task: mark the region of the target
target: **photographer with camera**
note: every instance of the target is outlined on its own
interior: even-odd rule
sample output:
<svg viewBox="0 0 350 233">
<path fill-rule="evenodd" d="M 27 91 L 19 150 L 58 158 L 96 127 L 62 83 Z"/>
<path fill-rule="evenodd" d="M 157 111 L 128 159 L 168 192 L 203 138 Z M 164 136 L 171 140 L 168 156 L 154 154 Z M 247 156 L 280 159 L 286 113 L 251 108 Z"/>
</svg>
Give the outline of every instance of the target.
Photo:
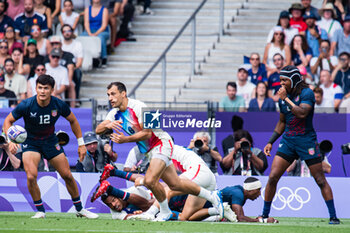
<svg viewBox="0 0 350 233">
<path fill-rule="evenodd" d="M 217 170 L 217 165 L 216 161 L 220 162 L 221 164 L 222 158 L 222 157 L 218 151 L 217 147 L 211 148 L 209 144 L 210 144 L 211 138 L 208 132 L 207 132 L 200 131 L 195 133 L 188 147 L 188 149 L 192 149 L 195 153 L 201 157 L 208 166 L 210 169 L 214 174 L 214 175 L 218 175 Z"/>
<path fill-rule="evenodd" d="M 235 142 L 234 149 L 225 157 L 223 159 L 221 165 L 225 168 L 230 170 L 224 174 L 229 175 L 240 175 L 244 176 L 259 175 L 264 175 L 264 171 L 267 169 L 268 165 L 266 156 L 263 151 L 258 148 L 253 147 L 253 141 L 252 137 L 248 131 L 244 130 L 239 130 L 234 133 L 234 138 Z"/>
<path fill-rule="evenodd" d="M 94 132 L 89 131 L 84 134 L 84 138 L 85 146 L 87 150 L 87 155 L 84 157 L 80 157 L 76 165 L 76 172 L 103 172 L 105 165 L 116 161 L 118 156 L 112 149 L 109 143 L 109 140 L 99 140 Z"/>
<path fill-rule="evenodd" d="M 2 135 L 0 137 L 0 171 L 13 171 L 19 168 L 21 164 L 21 160 L 14 155 L 13 155 L 9 149 L 9 145 L 7 142 L 6 136 Z"/>
</svg>

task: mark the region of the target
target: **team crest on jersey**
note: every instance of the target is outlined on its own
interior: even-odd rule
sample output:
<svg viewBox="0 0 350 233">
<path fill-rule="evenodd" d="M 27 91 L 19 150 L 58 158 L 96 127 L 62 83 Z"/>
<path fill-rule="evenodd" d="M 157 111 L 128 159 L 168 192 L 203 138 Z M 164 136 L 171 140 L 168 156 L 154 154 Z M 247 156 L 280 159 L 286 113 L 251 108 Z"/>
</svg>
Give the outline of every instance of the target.
<svg viewBox="0 0 350 233">
<path fill-rule="evenodd" d="M 300 98 L 299 95 L 294 99 L 296 103 L 297 102 L 298 102 Z"/>
<path fill-rule="evenodd" d="M 57 143 L 55 146 L 55 147 L 59 152 L 60 148 L 60 145 Z"/>
<path fill-rule="evenodd" d="M 33 24 L 38 24 L 38 21 L 35 17 L 33 20 Z"/>
<path fill-rule="evenodd" d="M 54 111 L 53 109 L 51 115 L 54 117 L 58 116 L 57 115 L 57 110 L 55 109 Z"/>
<path fill-rule="evenodd" d="M 308 151 L 310 155 L 314 155 L 315 153 L 315 149 L 313 148 L 309 148 Z"/>
</svg>

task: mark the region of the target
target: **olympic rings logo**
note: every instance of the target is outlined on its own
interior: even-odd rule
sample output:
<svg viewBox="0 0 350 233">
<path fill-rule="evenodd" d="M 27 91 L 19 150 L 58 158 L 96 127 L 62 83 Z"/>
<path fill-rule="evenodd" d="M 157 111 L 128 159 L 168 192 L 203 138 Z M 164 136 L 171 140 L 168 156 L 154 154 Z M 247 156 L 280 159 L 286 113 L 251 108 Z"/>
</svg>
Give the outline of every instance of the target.
<svg viewBox="0 0 350 233">
<path fill-rule="evenodd" d="M 294 192 L 288 187 L 281 187 L 276 193 L 272 202 L 272 207 L 277 210 L 283 210 L 287 206 L 292 210 L 296 211 L 300 210 L 303 206 L 305 204 L 309 202 L 311 198 L 311 195 L 309 190 L 304 187 L 298 187 Z M 280 206 L 276 206 L 274 203 L 277 199 L 283 204 Z M 303 200 L 302 196 L 300 194 L 303 192 L 307 193 L 306 194 L 306 200 Z M 296 206 L 292 206 L 291 202 L 292 203 L 294 199 L 299 204 Z M 288 192 L 289 194 L 286 198 L 283 194 L 283 191 Z M 264 200 L 264 197 L 265 187 L 262 191 L 262 197 Z"/>
</svg>

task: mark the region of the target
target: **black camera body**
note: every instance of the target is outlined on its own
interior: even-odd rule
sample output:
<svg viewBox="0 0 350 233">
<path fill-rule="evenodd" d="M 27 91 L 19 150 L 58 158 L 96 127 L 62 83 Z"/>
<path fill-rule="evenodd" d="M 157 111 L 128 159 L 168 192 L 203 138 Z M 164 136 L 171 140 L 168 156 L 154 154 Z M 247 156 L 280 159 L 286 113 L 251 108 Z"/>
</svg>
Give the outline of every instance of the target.
<svg viewBox="0 0 350 233">
<path fill-rule="evenodd" d="M 194 143 L 194 146 L 199 149 L 204 145 L 203 141 L 201 139 L 197 139 Z"/>
<path fill-rule="evenodd" d="M 241 149 L 242 150 L 249 150 L 250 146 L 249 142 L 247 141 L 243 141 L 240 143 Z"/>
<path fill-rule="evenodd" d="M 343 144 L 341 147 L 343 155 L 344 154 L 350 154 L 350 143 L 345 143 L 347 144 Z"/>
</svg>

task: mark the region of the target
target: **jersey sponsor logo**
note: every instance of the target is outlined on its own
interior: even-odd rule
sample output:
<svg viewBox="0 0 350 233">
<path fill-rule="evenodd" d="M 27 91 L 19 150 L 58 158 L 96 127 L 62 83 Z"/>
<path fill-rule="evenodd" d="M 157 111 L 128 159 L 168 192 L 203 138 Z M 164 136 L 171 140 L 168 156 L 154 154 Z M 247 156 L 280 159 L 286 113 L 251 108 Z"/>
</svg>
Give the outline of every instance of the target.
<svg viewBox="0 0 350 233">
<path fill-rule="evenodd" d="M 55 109 L 56 110 L 52 110 L 51 115 L 54 117 L 58 116 L 57 115 L 57 110 Z"/>
<path fill-rule="evenodd" d="M 29 146 L 26 144 L 22 144 L 23 148 L 27 148 Z"/>
<path fill-rule="evenodd" d="M 37 114 L 37 112 L 34 113 L 30 112 L 30 116 L 31 118 L 35 118 Z"/>
<path fill-rule="evenodd" d="M 38 24 L 38 21 L 35 17 L 33 20 L 33 24 Z"/>
<path fill-rule="evenodd" d="M 300 98 L 299 95 L 293 100 L 296 102 L 298 102 Z"/>
<path fill-rule="evenodd" d="M 280 149 L 283 145 L 281 142 L 279 145 L 279 147 Z"/>
<path fill-rule="evenodd" d="M 314 155 L 315 153 L 315 149 L 313 148 L 309 148 L 308 151 L 310 155 Z"/>
<path fill-rule="evenodd" d="M 55 148 L 59 151 L 61 147 L 60 146 L 58 143 L 55 145 Z"/>
</svg>

